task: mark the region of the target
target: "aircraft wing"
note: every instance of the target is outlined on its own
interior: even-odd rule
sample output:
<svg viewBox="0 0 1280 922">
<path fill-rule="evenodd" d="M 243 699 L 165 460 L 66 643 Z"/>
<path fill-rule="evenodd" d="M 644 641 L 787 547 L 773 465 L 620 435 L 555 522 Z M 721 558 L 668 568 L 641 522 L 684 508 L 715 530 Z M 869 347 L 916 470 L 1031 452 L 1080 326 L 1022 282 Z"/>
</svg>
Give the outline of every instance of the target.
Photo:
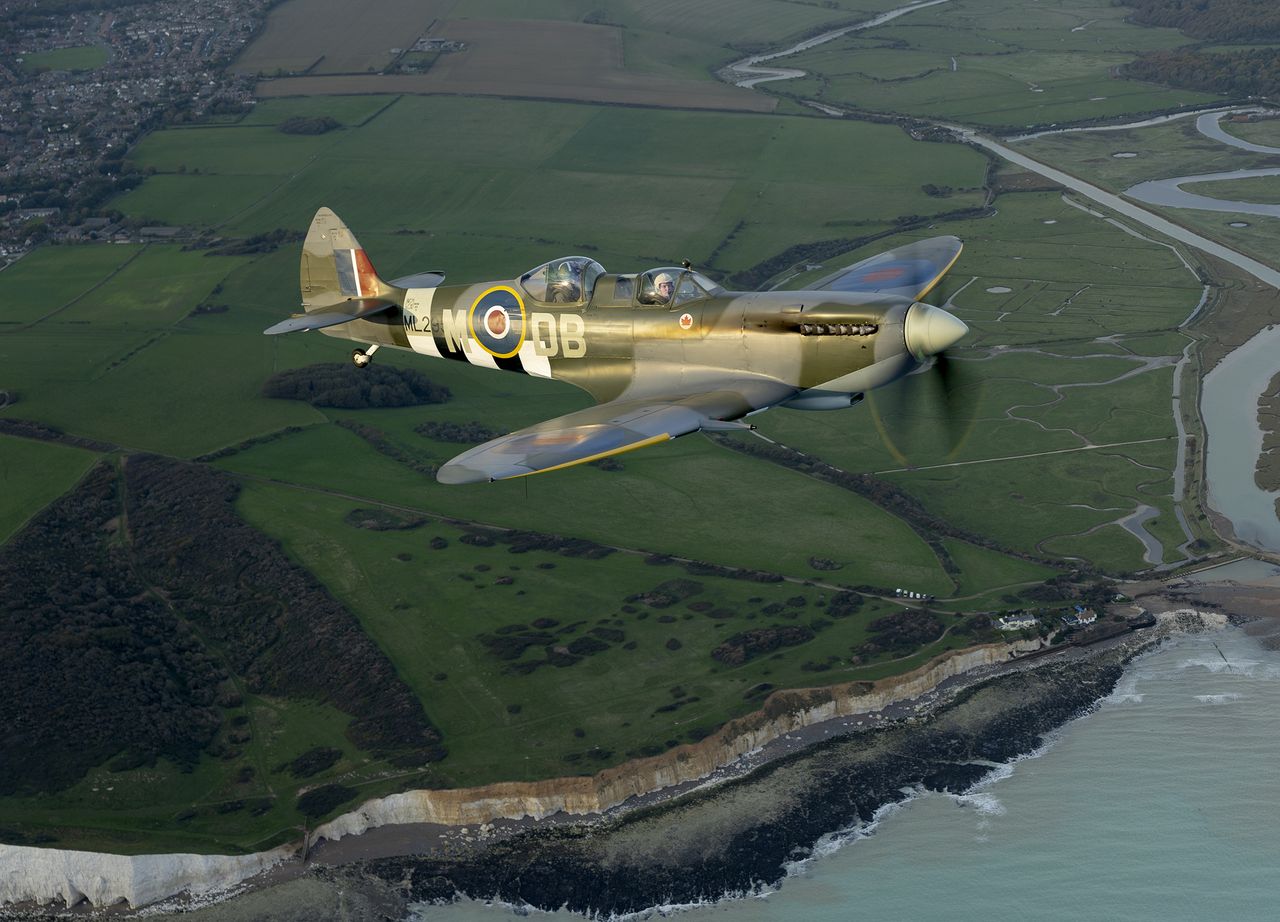
<svg viewBox="0 0 1280 922">
<path fill-rule="evenodd" d="M 811 290 L 826 290 L 846 292 L 869 292 L 895 295 L 916 300 L 924 297 L 948 271 L 958 258 L 963 246 L 960 240 L 953 236 L 941 236 L 914 242 L 859 262 L 821 279 L 807 288 Z"/>
<path fill-rule="evenodd" d="M 723 382 L 713 390 L 692 394 L 622 399 L 581 410 L 494 439 L 453 458 L 436 473 L 440 483 L 453 484 L 501 480 L 560 469 L 663 442 L 702 429 L 735 429 L 748 428 L 731 420 L 786 399 L 798 389 L 772 379 L 743 379 Z"/>
</svg>

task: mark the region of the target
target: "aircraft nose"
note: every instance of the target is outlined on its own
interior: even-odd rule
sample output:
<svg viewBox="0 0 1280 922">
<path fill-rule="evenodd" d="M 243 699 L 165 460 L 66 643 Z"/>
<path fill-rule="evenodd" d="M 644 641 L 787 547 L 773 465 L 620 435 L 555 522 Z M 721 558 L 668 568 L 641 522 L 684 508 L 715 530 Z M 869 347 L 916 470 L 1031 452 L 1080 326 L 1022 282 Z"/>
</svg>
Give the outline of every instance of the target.
<svg viewBox="0 0 1280 922">
<path fill-rule="evenodd" d="M 904 333 L 905 342 L 910 352 L 919 359 L 941 353 L 956 343 L 968 333 L 968 326 L 954 315 L 939 307 L 917 302 L 910 309 L 907 315 Z"/>
</svg>

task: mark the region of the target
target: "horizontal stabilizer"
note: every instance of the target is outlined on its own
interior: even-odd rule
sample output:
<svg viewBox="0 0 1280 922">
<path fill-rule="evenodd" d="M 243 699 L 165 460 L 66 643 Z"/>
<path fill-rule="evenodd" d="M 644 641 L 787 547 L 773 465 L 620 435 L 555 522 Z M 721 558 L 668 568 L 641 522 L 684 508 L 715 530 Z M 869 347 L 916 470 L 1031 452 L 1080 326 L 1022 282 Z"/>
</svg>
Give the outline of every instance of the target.
<svg viewBox="0 0 1280 922">
<path fill-rule="evenodd" d="M 410 289 L 416 288 L 420 289 L 437 287 L 445 281 L 446 276 L 443 271 L 432 270 L 392 280 L 390 284 L 399 288 Z"/>
<path fill-rule="evenodd" d="M 370 317 L 396 306 L 394 302 L 377 299 L 352 299 L 325 309 L 295 315 L 264 330 L 265 335 L 274 335 L 299 331 L 319 329 Z"/>
</svg>

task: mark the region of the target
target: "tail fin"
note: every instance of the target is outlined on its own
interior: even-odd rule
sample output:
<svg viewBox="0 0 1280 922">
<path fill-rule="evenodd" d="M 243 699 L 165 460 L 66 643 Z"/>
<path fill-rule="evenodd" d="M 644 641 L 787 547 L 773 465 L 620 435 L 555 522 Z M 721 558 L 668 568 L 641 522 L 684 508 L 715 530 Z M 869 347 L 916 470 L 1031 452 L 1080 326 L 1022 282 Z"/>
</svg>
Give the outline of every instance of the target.
<svg viewBox="0 0 1280 922">
<path fill-rule="evenodd" d="M 331 209 L 322 206 L 314 217 L 303 246 L 300 269 L 300 283 L 303 306 L 307 312 L 322 311 L 351 300 L 382 300 L 395 302 L 403 299 L 403 290 L 387 284 L 377 275 L 366 253 L 349 229 Z"/>
<path fill-rule="evenodd" d="M 355 237 L 332 210 L 324 206 L 316 212 L 303 245 L 300 268 L 301 299 L 304 312 L 266 329 L 267 335 L 328 327 L 364 318 L 403 304 L 406 289 L 385 282 L 378 276 L 367 255 Z"/>
</svg>

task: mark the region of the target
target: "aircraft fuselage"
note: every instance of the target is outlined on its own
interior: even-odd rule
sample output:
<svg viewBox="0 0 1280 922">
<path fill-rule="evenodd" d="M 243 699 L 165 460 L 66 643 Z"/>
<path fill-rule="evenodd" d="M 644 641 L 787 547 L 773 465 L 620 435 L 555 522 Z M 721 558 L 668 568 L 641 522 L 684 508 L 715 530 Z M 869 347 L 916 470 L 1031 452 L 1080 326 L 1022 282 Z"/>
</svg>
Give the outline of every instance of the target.
<svg viewBox="0 0 1280 922">
<path fill-rule="evenodd" d="M 588 391 L 598 401 L 612 400 L 651 381 L 694 386 L 700 378 L 729 371 L 777 380 L 805 390 L 867 370 L 865 383 L 855 378 L 849 391 L 861 391 L 897 377 L 912 366 L 903 331 L 911 300 L 881 295 L 816 292 L 719 293 L 673 306 L 614 305 L 599 297 L 582 304 L 538 303 L 523 295 L 516 280 L 407 290 L 403 307 L 322 331 L 329 335 L 497 369 L 570 382 Z M 596 288 L 608 291 L 608 276 Z"/>
</svg>

